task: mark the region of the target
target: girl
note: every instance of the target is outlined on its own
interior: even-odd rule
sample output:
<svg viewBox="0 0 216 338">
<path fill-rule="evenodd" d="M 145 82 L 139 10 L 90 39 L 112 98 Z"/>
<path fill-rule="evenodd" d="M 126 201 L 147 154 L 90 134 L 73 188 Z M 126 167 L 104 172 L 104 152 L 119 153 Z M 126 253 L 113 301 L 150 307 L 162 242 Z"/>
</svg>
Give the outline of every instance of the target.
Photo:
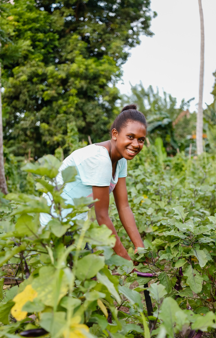
<svg viewBox="0 0 216 338">
<path fill-rule="evenodd" d="M 60 169 L 60 171 L 69 166 L 75 166 L 77 170 L 76 182 L 67 183 L 62 196 L 66 199 L 67 203 L 73 204 L 73 198 L 78 198 L 83 196 L 87 197 L 91 196 L 99 201 L 94 203 L 96 218 L 99 225 L 105 224 L 112 231 L 116 238 L 114 252 L 125 259 L 132 260 L 121 242 L 116 230 L 108 214 L 109 204 L 109 193 L 113 192 L 120 219 L 124 227 L 135 247 L 136 254 L 138 247 L 144 247 L 143 242 L 136 226 L 134 217 L 128 203 L 126 183 L 127 169 L 127 160 L 131 160 L 142 150 L 146 135 L 147 124 L 144 115 L 138 111 L 136 105 L 129 105 L 124 107 L 115 120 L 111 128 L 111 139 L 100 143 L 90 145 L 84 148 L 75 151 L 65 159 Z M 45 213 L 41 217 L 41 223 L 47 223 L 48 219 L 45 219 Z"/>
</svg>

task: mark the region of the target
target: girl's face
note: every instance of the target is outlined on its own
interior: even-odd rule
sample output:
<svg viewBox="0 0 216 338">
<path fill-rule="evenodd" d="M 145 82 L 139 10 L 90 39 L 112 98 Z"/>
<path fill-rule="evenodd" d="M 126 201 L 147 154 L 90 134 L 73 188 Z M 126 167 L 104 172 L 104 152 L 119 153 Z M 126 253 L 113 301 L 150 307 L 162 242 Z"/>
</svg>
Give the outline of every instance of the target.
<svg viewBox="0 0 216 338">
<path fill-rule="evenodd" d="M 118 133 L 116 129 L 113 129 L 112 134 L 112 139 L 115 140 L 116 150 L 121 156 L 128 160 L 132 159 L 142 150 L 146 136 L 146 130 L 145 126 L 141 123 L 137 121 L 130 121 L 129 119 L 126 126 L 122 128 Z"/>
</svg>

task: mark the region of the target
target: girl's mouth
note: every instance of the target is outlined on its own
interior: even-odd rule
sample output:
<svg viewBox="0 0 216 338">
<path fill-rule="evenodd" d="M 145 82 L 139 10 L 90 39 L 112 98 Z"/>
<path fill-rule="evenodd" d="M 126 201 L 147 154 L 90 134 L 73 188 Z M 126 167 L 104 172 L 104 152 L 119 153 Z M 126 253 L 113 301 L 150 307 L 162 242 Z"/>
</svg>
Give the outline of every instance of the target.
<svg viewBox="0 0 216 338">
<path fill-rule="evenodd" d="M 127 151 L 130 156 L 134 156 L 138 153 L 137 152 L 127 148 Z"/>
</svg>

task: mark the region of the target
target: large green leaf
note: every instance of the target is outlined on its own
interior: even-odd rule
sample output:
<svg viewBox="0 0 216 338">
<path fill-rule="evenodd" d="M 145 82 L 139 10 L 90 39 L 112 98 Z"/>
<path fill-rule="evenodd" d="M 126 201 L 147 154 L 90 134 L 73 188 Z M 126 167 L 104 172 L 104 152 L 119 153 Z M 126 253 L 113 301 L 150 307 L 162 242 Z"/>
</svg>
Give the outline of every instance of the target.
<svg viewBox="0 0 216 338">
<path fill-rule="evenodd" d="M 54 267 L 49 266 L 45 266 L 40 269 L 39 276 L 33 280 L 32 286 L 34 290 L 38 292 L 37 296 L 45 305 L 50 306 L 54 306 L 55 302 L 56 302 L 55 297 L 56 299 L 56 286 L 58 282 L 58 271 L 56 271 Z M 68 284 L 67 277 L 64 275 L 61 281 L 57 297 L 57 302 L 67 293 L 68 289 Z"/>
<path fill-rule="evenodd" d="M 169 277 L 166 272 L 162 272 L 158 277 L 158 280 L 159 278 L 161 284 L 164 286 L 165 286 L 167 293 L 170 293 L 172 290 L 172 285 Z"/>
<path fill-rule="evenodd" d="M 143 333 L 143 329 L 139 326 L 135 324 L 131 324 L 127 323 L 127 324 L 123 326 L 122 334 L 123 332 L 124 334 L 125 335 L 133 331 L 140 333 Z"/>
<path fill-rule="evenodd" d="M 31 302 L 32 301 L 27 301 L 22 308 L 22 311 L 25 311 L 31 313 L 36 312 L 40 312 L 44 310 L 45 306 L 38 298 L 36 298 Z"/>
<path fill-rule="evenodd" d="M 141 311 L 141 316 L 143 321 L 144 333 L 144 338 L 151 338 L 150 335 L 150 331 L 148 326 L 147 323 L 146 319 L 143 313 Z"/>
<path fill-rule="evenodd" d="M 46 193 L 50 192 L 52 194 L 55 188 L 55 186 L 54 185 L 49 183 L 45 180 L 43 179 L 39 179 L 39 178 L 35 180 L 37 181 L 36 186 L 37 190 L 42 191 L 40 192 Z"/>
<path fill-rule="evenodd" d="M 78 264 L 76 272 L 76 276 L 81 280 L 89 279 L 93 277 L 103 268 L 105 263 L 104 261 L 104 257 L 100 256 L 97 256 L 93 254 L 90 254 L 82 258 L 78 261 Z"/>
<path fill-rule="evenodd" d="M 60 305 L 68 310 L 69 310 L 69 308 L 73 309 L 80 305 L 81 304 L 81 300 L 77 298 L 73 298 L 66 296 L 64 297 L 63 297 L 60 303 Z"/>
<path fill-rule="evenodd" d="M 67 226 L 62 225 L 60 221 L 58 219 L 54 219 L 50 221 L 49 220 L 48 226 L 49 226 L 51 231 L 54 235 L 58 237 L 62 237 L 66 232 L 67 230 L 70 226 L 70 224 L 66 225 Z"/>
<path fill-rule="evenodd" d="M 124 266 L 122 265 L 130 267 L 130 262 L 132 262 L 118 255 L 113 255 L 112 257 L 107 260 L 106 259 L 106 264 L 111 265 L 120 266 Z"/>
<path fill-rule="evenodd" d="M 200 293 L 202 289 L 203 278 L 201 276 L 198 271 L 192 268 L 190 264 L 185 271 L 185 276 L 187 276 L 187 283 L 190 287 L 192 291 L 196 293 Z"/>
<path fill-rule="evenodd" d="M 184 223 L 184 221 L 185 219 L 187 215 L 188 214 L 184 212 L 184 210 L 183 206 L 177 206 L 173 208 L 175 212 L 180 218 Z"/>
<path fill-rule="evenodd" d="M 113 265 L 121 267 L 122 271 L 128 273 L 130 273 L 134 268 L 133 262 L 132 260 L 130 261 L 123 258 L 117 255 L 113 255 L 112 257 L 107 260 L 106 259 L 106 264 L 111 265 Z"/>
<path fill-rule="evenodd" d="M 27 204 L 19 206 L 18 208 L 14 210 L 12 214 L 18 214 L 35 213 L 48 213 L 50 212 L 50 208 L 47 204 L 46 198 L 42 197 L 40 199 L 36 200 L 37 199 L 29 201 Z"/>
<path fill-rule="evenodd" d="M 36 218 L 32 216 L 26 214 L 22 214 L 18 219 L 15 228 L 16 232 L 16 236 L 19 237 L 30 236 L 34 236 L 37 234 L 38 228 L 38 222 Z"/>
<path fill-rule="evenodd" d="M 204 267 L 208 261 L 208 257 L 204 250 L 194 249 L 193 248 L 194 256 L 198 259 L 200 267 Z"/>
<path fill-rule="evenodd" d="M 0 304 L 0 322 L 4 324 L 5 325 L 9 324 L 9 317 L 11 308 L 14 306 L 14 302 L 12 301 L 8 301 L 8 302 L 4 304 Z"/>
<path fill-rule="evenodd" d="M 101 226 L 94 224 L 92 224 L 87 231 L 85 235 L 85 239 L 88 243 L 93 244 L 99 246 L 108 246 L 114 247 L 116 240 L 114 235 L 112 235 L 112 231 L 105 225 L 101 225 Z"/>
<path fill-rule="evenodd" d="M 123 294 L 132 304 L 136 304 L 138 306 L 139 310 L 142 310 L 143 308 L 143 306 L 140 294 L 139 293 L 124 286 L 119 285 L 119 292 Z"/>
<path fill-rule="evenodd" d="M 175 337 L 175 333 L 177 330 L 177 332 L 181 330 L 182 326 L 186 323 L 186 316 L 183 312 L 179 307 L 176 301 L 170 297 L 167 297 L 163 302 L 160 311 L 159 317 L 163 322 L 163 324 L 166 329 L 167 333 L 168 333 L 170 338 L 174 338 Z M 183 317 L 184 318 L 184 322 L 182 324 L 182 322 Z M 176 327 L 177 323 L 178 325 L 177 329 Z"/>
<path fill-rule="evenodd" d="M 17 254 L 25 250 L 26 249 L 26 245 L 24 244 L 19 245 L 21 246 L 17 246 L 11 250 L 6 252 L 4 257 L 1 257 L 0 260 L 0 267 L 4 265 L 6 263 L 13 257 Z"/>
<path fill-rule="evenodd" d="M 42 328 L 43 328 L 49 332 L 50 332 L 51 337 L 55 338 L 56 337 L 61 337 L 63 332 L 66 327 L 67 322 L 66 321 L 66 316 L 65 312 L 57 312 L 53 313 L 49 312 L 46 312 L 41 314 L 40 324 Z"/>
<path fill-rule="evenodd" d="M 70 166 L 65 169 L 61 171 L 62 176 L 64 183 L 72 182 L 75 181 L 75 178 L 77 174 L 77 171 L 75 166 Z"/>
<path fill-rule="evenodd" d="M 155 299 L 158 304 L 162 298 L 167 294 L 167 292 L 164 285 L 155 283 L 151 284 L 149 289 L 151 296 Z"/>
<path fill-rule="evenodd" d="M 97 278 L 100 283 L 106 286 L 106 287 L 109 291 L 115 298 L 120 305 L 121 300 L 119 295 L 115 288 L 114 284 L 111 282 L 107 276 L 98 272 L 97 274 Z"/>
<path fill-rule="evenodd" d="M 209 312 L 204 316 L 199 316 L 192 325 L 192 329 L 195 330 L 200 330 L 206 332 L 207 332 L 208 328 L 216 328 L 216 316 L 213 312 Z"/>
<path fill-rule="evenodd" d="M 34 164 L 33 163 L 29 163 L 22 168 L 25 171 L 30 172 L 36 174 L 40 176 L 46 176 L 51 179 L 55 178 L 57 176 L 59 167 L 60 167 L 61 163 L 57 158 L 51 155 L 47 155 L 38 160 L 38 163 Z"/>
</svg>

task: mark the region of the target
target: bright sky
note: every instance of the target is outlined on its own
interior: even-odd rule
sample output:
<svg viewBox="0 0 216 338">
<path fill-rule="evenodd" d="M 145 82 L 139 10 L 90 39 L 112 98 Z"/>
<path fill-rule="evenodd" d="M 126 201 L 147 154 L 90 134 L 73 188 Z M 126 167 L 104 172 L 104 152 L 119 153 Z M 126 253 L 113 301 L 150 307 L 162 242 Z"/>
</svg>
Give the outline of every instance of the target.
<svg viewBox="0 0 216 338">
<path fill-rule="evenodd" d="M 158 87 L 160 91 L 164 90 L 168 93 L 177 98 L 179 103 L 183 99 L 188 100 L 193 97 L 196 99 L 191 104 L 191 110 L 197 110 L 199 81 L 200 53 L 200 28 L 198 0 L 152 0 L 151 8 L 159 14 L 154 20 L 153 18 L 151 29 L 155 35 L 151 37 L 142 36 L 140 45 L 131 50 L 131 55 L 123 67 L 123 72 L 122 83 L 119 82 L 118 87 L 122 94 L 130 94 L 130 82 L 132 85 L 139 84 L 141 80 L 146 89 L 151 84 L 154 88 Z M 203 106 L 205 109 L 205 103 L 210 104 L 213 100 L 213 96 L 210 94 L 213 88 L 214 80 L 213 72 L 216 71 L 216 18 L 216 0 L 202 0 L 203 5 L 205 32 L 205 64 L 204 87 L 204 95 Z"/>
</svg>

